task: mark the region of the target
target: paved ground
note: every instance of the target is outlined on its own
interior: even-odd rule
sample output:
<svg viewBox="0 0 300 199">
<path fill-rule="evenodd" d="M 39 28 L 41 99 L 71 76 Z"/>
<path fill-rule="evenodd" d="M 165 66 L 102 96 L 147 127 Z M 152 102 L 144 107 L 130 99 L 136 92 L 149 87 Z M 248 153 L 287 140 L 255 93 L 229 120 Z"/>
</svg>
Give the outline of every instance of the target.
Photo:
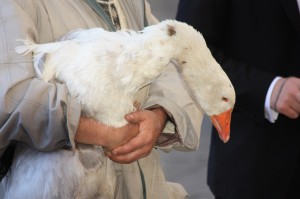
<svg viewBox="0 0 300 199">
<path fill-rule="evenodd" d="M 209 148 L 210 140 L 210 132 L 211 124 L 209 119 L 205 117 L 202 127 L 201 133 L 200 146 L 199 150 L 194 152 L 181 152 L 173 151 L 167 154 L 161 152 L 161 160 L 162 164 L 167 180 L 175 182 L 178 182 L 184 186 L 191 196 L 190 199 L 213 199 L 213 196 L 210 191 L 206 183 L 207 167 L 207 160 Z M 152 7 L 152 12 L 156 15 L 159 20 L 175 17 L 178 3 L 178 0 L 148 0 L 148 1 Z"/>
</svg>

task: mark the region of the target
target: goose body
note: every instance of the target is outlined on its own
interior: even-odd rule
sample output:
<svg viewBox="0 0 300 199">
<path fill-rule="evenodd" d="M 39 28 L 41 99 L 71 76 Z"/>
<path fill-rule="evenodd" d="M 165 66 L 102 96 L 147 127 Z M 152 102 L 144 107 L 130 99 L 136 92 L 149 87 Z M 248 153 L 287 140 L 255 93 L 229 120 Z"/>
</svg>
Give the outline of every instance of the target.
<svg viewBox="0 0 300 199">
<path fill-rule="evenodd" d="M 73 31 L 66 36 L 65 40 L 43 44 L 35 44 L 28 40 L 24 41 L 25 45 L 19 47 L 15 50 L 22 55 L 33 52 L 35 68 L 39 69 L 38 62 L 47 53 L 43 71 L 37 74 L 46 81 L 58 81 L 63 82 L 67 85 L 70 95 L 77 98 L 82 105 L 85 114 L 107 125 L 118 127 L 125 125 L 124 115 L 136 110 L 133 104 L 134 94 L 142 87 L 149 84 L 159 76 L 166 65 L 174 58 L 179 64 L 179 70 L 194 97 L 206 114 L 211 117 L 213 123 L 219 131 L 220 138 L 225 142 L 229 140 L 230 117 L 235 101 L 235 94 L 233 86 L 225 73 L 212 56 L 201 34 L 187 24 L 173 20 L 166 20 L 156 25 L 150 26 L 139 32 L 124 30 L 116 32 L 108 32 L 100 28 Z M 73 152 L 64 150 L 50 153 L 37 152 L 21 144 L 17 150 L 12 169 L 11 175 L 4 179 L 2 183 L 6 183 L 7 193 L 6 198 L 29 198 L 33 199 L 50 198 L 113 198 L 115 180 L 112 162 L 104 156 L 101 147 L 81 145 Z M 225 113 L 227 120 L 221 121 L 219 115 L 223 118 Z"/>
</svg>

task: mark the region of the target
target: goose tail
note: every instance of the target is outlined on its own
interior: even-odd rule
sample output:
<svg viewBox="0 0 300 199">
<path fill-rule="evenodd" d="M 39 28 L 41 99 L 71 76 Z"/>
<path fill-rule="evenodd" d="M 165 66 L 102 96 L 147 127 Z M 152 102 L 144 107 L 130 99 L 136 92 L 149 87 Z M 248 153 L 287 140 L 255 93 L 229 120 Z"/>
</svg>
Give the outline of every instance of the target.
<svg viewBox="0 0 300 199">
<path fill-rule="evenodd" d="M 26 40 L 16 40 L 23 42 L 24 45 L 18 46 L 15 49 L 16 52 L 21 55 L 25 55 L 31 52 L 35 53 L 33 54 L 35 55 L 39 54 L 52 53 L 56 51 L 60 48 L 65 44 L 65 40 L 64 42 L 57 42 L 41 44 L 38 44 L 34 42 L 29 39 L 24 39 Z"/>
<path fill-rule="evenodd" d="M 19 39 L 16 41 L 19 41 L 23 43 L 25 45 L 19 46 L 18 45 L 15 49 L 16 52 L 21 55 L 25 55 L 29 53 L 34 51 L 37 48 L 38 44 L 37 44 L 32 41 L 28 39 L 24 40 Z"/>
</svg>

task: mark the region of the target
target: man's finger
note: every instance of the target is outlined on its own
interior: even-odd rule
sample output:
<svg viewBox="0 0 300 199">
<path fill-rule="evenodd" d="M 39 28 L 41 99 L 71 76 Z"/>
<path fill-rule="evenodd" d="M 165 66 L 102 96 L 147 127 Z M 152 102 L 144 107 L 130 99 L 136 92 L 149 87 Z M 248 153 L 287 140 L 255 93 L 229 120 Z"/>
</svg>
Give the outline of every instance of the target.
<svg viewBox="0 0 300 199">
<path fill-rule="evenodd" d="M 114 149 L 112 152 L 112 155 L 123 155 L 129 153 L 130 153 L 139 149 L 143 147 L 143 146 L 140 145 L 141 141 L 140 142 L 141 138 L 138 136 L 132 139 L 127 143 Z"/>
<path fill-rule="evenodd" d="M 128 153 L 124 155 L 116 155 L 108 154 L 108 157 L 113 161 L 122 164 L 126 164 L 131 163 L 139 159 L 147 156 L 148 155 L 147 150 L 148 149 L 144 147 L 130 153 Z"/>
</svg>

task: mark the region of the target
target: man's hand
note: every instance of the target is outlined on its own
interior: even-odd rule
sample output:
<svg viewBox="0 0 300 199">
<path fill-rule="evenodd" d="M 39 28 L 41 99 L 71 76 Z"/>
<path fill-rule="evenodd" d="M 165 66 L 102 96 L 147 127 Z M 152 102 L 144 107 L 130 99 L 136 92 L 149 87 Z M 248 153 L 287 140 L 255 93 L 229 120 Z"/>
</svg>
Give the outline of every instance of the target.
<svg viewBox="0 0 300 199">
<path fill-rule="evenodd" d="M 299 117 L 300 109 L 300 79 L 295 77 L 290 77 L 288 78 L 283 78 L 279 80 L 278 81 L 275 85 L 271 96 L 271 108 L 279 113 L 283 114 L 292 119 L 295 119 Z"/>
<path fill-rule="evenodd" d="M 148 155 L 153 148 L 157 140 L 161 134 L 165 126 L 168 117 L 166 113 L 163 108 L 154 108 L 156 109 L 138 111 L 127 115 L 125 117 L 128 122 L 134 124 L 138 124 L 139 128 L 139 132 L 137 136 L 136 136 L 127 143 L 122 146 L 115 148 L 112 152 L 107 154 L 110 159 L 118 163 L 130 163 Z"/>
<path fill-rule="evenodd" d="M 115 128 L 107 126 L 93 119 L 81 116 L 79 124 L 75 138 L 75 141 L 79 143 L 96 145 L 101 146 L 103 146 L 106 150 L 110 150 L 126 143 L 138 134 L 139 130 L 138 124 L 128 124 L 124 126 L 119 128 Z"/>
</svg>

